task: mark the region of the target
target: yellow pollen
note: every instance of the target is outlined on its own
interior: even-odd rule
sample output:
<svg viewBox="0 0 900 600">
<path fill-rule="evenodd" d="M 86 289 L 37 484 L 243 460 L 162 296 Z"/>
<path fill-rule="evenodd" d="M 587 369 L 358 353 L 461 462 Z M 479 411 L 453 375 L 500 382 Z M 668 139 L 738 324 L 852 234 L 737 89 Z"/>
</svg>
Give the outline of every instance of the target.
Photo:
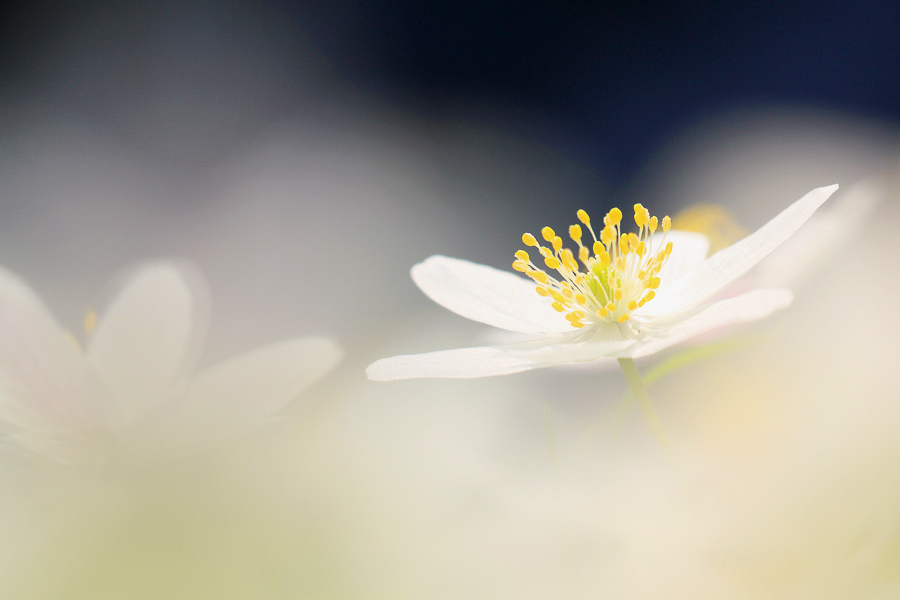
<svg viewBox="0 0 900 600">
<path fill-rule="evenodd" d="M 608 246 L 615 240 L 616 236 L 615 229 L 611 226 L 606 226 L 601 232 L 600 236 L 600 240 L 604 246 Z"/>
<path fill-rule="evenodd" d="M 542 236 L 545 241 L 551 242 L 555 236 L 555 232 L 552 228 L 545 226 L 541 231 Z"/>
<path fill-rule="evenodd" d="M 635 222 L 638 227 L 646 227 L 649 223 L 650 216 L 648 210 L 638 203 L 634 205 L 634 216 Z"/>
<path fill-rule="evenodd" d="M 608 217 L 609 225 L 614 226 L 620 223 L 622 218 L 622 214 L 621 210 L 617 208 L 612 208 L 609 212 L 607 216 Z"/>
<path fill-rule="evenodd" d="M 542 271 L 538 270 L 528 271 L 527 275 L 531 277 L 540 283 L 544 284 L 548 284 L 548 277 L 546 273 Z"/>
<path fill-rule="evenodd" d="M 577 212 L 577 216 L 580 221 L 584 224 L 586 225 L 590 225 L 590 219 L 587 213 L 583 209 L 579 209 Z"/>
<path fill-rule="evenodd" d="M 530 233 L 523 234 L 522 240 L 525 245 L 537 248 L 548 271 L 539 270 L 531 259 L 527 250 L 520 250 L 515 253 L 514 270 L 522 272 L 537 283 L 536 293 L 551 300 L 551 306 L 566 317 L 574 328 L 601 322 L 623 323 L 630 319 L 630 314 L 654 298 L 660 283 L 658 275 L 672 252 L 672 243 L 667 241 L 662 248 L 657 243 L 651 254 L 651 236 L 661 224 L 665 233 L 671 229 L 671 220 L 667 215 L 661 222 L 640 203 L 634 205 L 634 221 L 637 226 L 637 232 L 623 232 L 621 210 L 613 207 L 603 219 L 604 226 L 599 232 L 599 238 L 590 225 L 590 218 L 584 209 L 577 211 L 578 220 L 584 225 L 569 225 L 568 235 L 577 245 L 575 249 L 565 248 L 563 239 L 549 227 L 542 227 L 540 236 L 548 243 L 543 245 Z M 583 243 L 584 226 L 588 228 L 593 243 Z"/>
</svg>

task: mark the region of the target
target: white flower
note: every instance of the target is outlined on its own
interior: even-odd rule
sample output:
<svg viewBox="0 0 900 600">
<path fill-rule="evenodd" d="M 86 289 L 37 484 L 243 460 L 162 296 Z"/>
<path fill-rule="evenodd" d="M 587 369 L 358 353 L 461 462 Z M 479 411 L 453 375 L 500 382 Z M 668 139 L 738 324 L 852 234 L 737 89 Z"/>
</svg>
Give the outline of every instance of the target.
<svg viewBox="0 0 900 600">
<path fill-rule="evenodd" d="M 206 332 L 206 306 L 203 288 L 189 270 L 166 263 L 151 264 L 136 271 L 98 321 L 92 314 L 86 321 L 87 340 L 84 351 L 72 334 L 60 326 L 37 295 L 14 274 L 0 267 L 0 434 L 10 443 L 65 463 L 102 462 L 197 448 L 219 440 L 248 434 L 272 419 L 271 415 L 309 385 L 332 369 L 341 358 L 341 351 L 333 340 L 314 338 L 295 338 L 245 353 L 192 375 Z"/>
<path fill-rule="evenodd" d="M 541 336 L 533 340 L 512 344 L 457 349 L 382 359 L 369 366 L 366 374 L 375 381 L 425 377 L 470 378 L 514 373 L 548 366 L 610 358 L 632 359 L 652 354 L 704 332 L 729 325 L 761 319 L 791 304 L 793 294 L 787 289 L 757 289 L 734 297 L 712 301 L 715 297 L 791 236 L 839 186 L 833 185 L 812 190 L 751 235 L 707 258 L 708 238 L 699 234 L 671 230 L 668 218 L 663 219 L 663 234 L 657 233 L 659 222 L 640 204 L 634 206 L 638 234 L 621 232 L 621 210 L 611 210 L 594 242 L 584 244 L 582 226 L 573 224 L 569 234 L 579 247 L 577 253 L 563 247 L 562 239 L 549 228 L 541 230 L 546 247 L 529 234 L 523 235 L 523 243 L 536 249 L 552 276 L 537 266 L 525 251 L 517 252 L 513 268 L 528 275 L 533 281 L 494 268 L 444 256 L 433 256 L 412 268 L 411 275 L 418 287 L 434 301 L 464 317 L 507 330 Z M 589 216 L 579 210 L 578 218 L 594 237 Z"/>
</svg>

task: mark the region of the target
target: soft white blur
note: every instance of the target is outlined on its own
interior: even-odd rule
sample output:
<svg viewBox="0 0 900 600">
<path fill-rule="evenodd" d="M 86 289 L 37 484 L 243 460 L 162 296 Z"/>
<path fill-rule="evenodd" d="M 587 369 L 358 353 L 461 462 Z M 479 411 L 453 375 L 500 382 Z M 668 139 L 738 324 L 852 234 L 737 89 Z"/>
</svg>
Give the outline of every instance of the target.
<svg viewBox="0 0 900 600">
<path fill-rule="evenodd" d="M 77 329 L 87 308 L 103 309 L 112 279 L 138 260 L 174 256 L 195 262 L 207 277 L 212 297 L 211 333 L 204 364 L 286 336 L 335 335 L 349 355 L 339 371 L 298 398 L 277 423 L 242 442 L 178 461 L 122 470 L 70 469 L 4 456 L 0 465 L 0 596 L 15 598 L 892 598 L 900 586 L 899 379 L 895 371 L 898 334 L 896 252 L 898 145 L 893 127 L 805 109 L 769 107 L 716 116 L 689 129 L 660 153 L 620 199 L 597 199 L 681 208 L 696 203 L 719 203 L 750 231 L 813 187 L 840 182 L 843 195 L 859 180 L 877 181 L 885 193 L 869 219 L 843 232 L 825 263 L 813 261 L 793 308 L 757 328 L 739 347 L 685 367 L 649 387 L 674 444 L 668 460 L 634 409 L 621 420 L 616 410 L 627 389 L 620 373 L 566 368 L 486 380 L 371 383 L 362 369 L 378 357 L 472 344 L 486 331 L 429 303 L 408 280 L 409 266 L 437 252 L 501 266 L 510 262 L 522 231 L 575 218 L 555 213 L 554 199 L 595 189 L 583 169 L 523 139 L 457 122 L 437 126 L 409 118 L 339 82 L 312 48 L 300 65 L 283 50 L 286 23 L 247 7 L 219 13 L 200 8 L 151 10 L 145 26 L 129 26 L 128 14 L 77 22 L 35 68 L 37 84 L 7 96 L 0 150 L 0 262 L 29 281 L 67 326 Z M 544 199 L 545 212 L 522 215 L 516 201 Z M 638 366 L 648 373 L 663 356 Z"/>
</svg>

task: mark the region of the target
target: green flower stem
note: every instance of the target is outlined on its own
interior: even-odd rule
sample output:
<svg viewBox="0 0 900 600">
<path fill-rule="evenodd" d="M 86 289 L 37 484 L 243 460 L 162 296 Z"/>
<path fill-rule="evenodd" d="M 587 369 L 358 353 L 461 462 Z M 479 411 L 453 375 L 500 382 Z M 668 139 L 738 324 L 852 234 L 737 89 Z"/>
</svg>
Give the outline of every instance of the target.
<svg viewBox="0 0 900 600">
<path fill-rule="evenodd" d="M 644 385 L 633 359 L 627 358 L 618 358 L 619 363 L 627 382 L 636 401 L 655 438 L 662 448 L 668 453 L 670 452 L 670 444 L 661 420 Z"/>
<path fill-rule="evenodd" d="M 763 343 L 775 338 L 778 334 L 778 329 L 759 333 L 752 333 L 727 339 L 696 347 L 690 347 L 678 353 L 659 363 L 642 376 L 642 380 L 645 387 L 649 387 L 659 380 L 683 368 L 699 362 L 738 351 L 752 345 Z M 633 393 L 629 390 L 621 400 L 615 412 L 613 430 L 617 436 L 623 428 L 627 414 L 634 399 Z"/>
</svg>

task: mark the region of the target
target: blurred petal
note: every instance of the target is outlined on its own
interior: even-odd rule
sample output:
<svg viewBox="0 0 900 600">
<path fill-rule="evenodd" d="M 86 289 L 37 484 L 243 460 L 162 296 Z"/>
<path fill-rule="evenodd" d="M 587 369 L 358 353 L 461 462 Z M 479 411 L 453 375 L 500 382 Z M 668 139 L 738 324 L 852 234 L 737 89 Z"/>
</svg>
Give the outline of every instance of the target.
<svg viewBox="0 0 900 600">
<path fill-rule="evenodd" d="M 791 304 L 794 295 L 787 289 L 763 289 L 752 291 L 742 295 L 712 304 L 689 318 L 676 321 L 674 325 L 661 328 L 660 334 L 655 337 L 651 331 L 641 342 L 617 355 L 637 358 L 652 354 L 700 334 L 730 325 L 758 320 L 766 317 L 778 310 L 782 310 Z"/>
<path fill-rule="evenodd" d="M 759 265 L 753 274 L 755 284 L 762 287 L 791 287 L 796 291 L 798 285 L 811 278 L 840 252 L 845 250 L 843 241 L 853 238 L 868 220 L 875 208 L 887 195 L 883 183 L 873 180 L 863 180 L 844 190 L 825 208 L 815 213 L 803 227 Z"/>
<path fill-rule="evenodd" d="M 334 340 L 319 338 L 297 338 L 253 350 L 202 371 L 192 379 L 183 400 L 163 412 L 169 432 L 162 431 L 162 435 L 175 435 L 181 439 L 171 440 L 173 446 L 198 443 L 248 434 L 262 426 L 280 409 L 307 387 L 332 370 L 343 357 L 343 352 Z"/>
<path fill-rule="evenodd" d="M 429 298 L 448 309 L 466 318 L 511 331 L 526 333 L 561 333 L 571 331 L 571 327 L 563 317 L 552 309 L 549 301 L 535 293 L 535 285 L 529 280 L 512 273 L 464 260 L 435 255 L 412 267 L 411 274 L 414 282 Z"/>
<path fill-rule="evenodd" d="M 104 416 L 104 403 L 107 399 L 101 388 L 93 386 L 92 373 L 74 337 L 59 325 L 40 299 L 24 282 L 11 272 L 0 268 L 0 385 L 4 391 L 0 395 L 0 419 L 15 426 L 41 432 L 79 429 L 96 425 Z"/>
<path fill-rule="evenodd" d="M 633 344 L 633 340 L 571 342 L 572 336 L 560 336 L 559 338 L 536 340 L 512 345 L 464 348 L 412 355 L 403 355 L 379 360 L 369 366 L 366 371 L 368 378 L 377 381 L 386 381 L 416 378 L 474 378 L 508 374 L 563 364 L 591 361 L 614 354 Z"/>
<path fill-rule="evenodd" d="M 647 305 L 645 315 L 654 316 L 673 315 L 690 309 L 711 297 L 739 278 L 792 235 L 839 186 L 831 185 L 813 190 L 787 208 L 754 233 L 713 255 L 696 268 L 685 274 L 671 285 L 659 289 L 655 299 Z"/>
<path fill-rule="evenodd" d="M 189 374 L 205 334 L 205 308 L 199 300 L 204 296 L 193 291 L 200 285 L 193 279 L 189 285 L 189 274 L 172 264 L 162 263 L 145 267 L 135 274 L 114 300 L 100 321 L 87 347 L 88 359 L 107 384 L 119 402 L 122 419 L 129 422 L 165 400 Z"/>
</svg>

